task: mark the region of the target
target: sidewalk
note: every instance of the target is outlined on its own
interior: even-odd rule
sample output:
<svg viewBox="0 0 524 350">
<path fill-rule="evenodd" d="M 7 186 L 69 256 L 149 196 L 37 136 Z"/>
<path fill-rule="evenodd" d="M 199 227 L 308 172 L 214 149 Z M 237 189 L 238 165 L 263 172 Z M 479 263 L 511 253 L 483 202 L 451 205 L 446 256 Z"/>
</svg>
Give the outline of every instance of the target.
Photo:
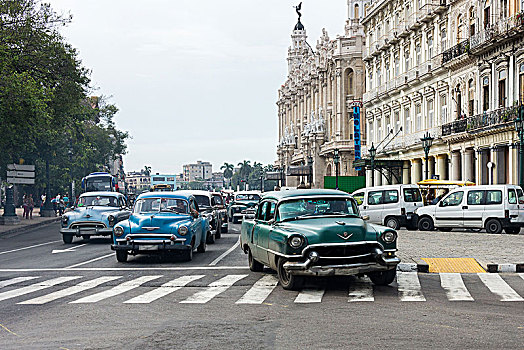
<svg viewBox="0 0 524 350">
<path fill-rule="evenodd" d="M 16 208 L 16 213 L 20 220 L 20 224 L 16 225 L 0 225 L 0 235 L 10 233 L 18 232 L 23 230 L 35 228 L 40 226 L 54 222 L 61 220 L 59 217 L 41 217 L 39 213 L 39 208 L 34 208 L 33 213 L 33 219 L 25 219 L 22 217 L 23 213 L 23 208 Z M 3 210 L 4 209 L 0 210 L 0 215 L 3 215 Z"/>
<path fill-rule="evenodd" d="M 420 264 L 425 264 L 422 258 L 473 258 L 486 270 L 493 272 L 502 272 L 506 266 L 509 270 L 516 269 L 521 269 L 524 262 L 524 234 L 514 235 L 503 234 L 499 235 L 488 234 L 484 232 L 478 233 L 460 231 L 444 232 L 437 231 L 429 232 L 399 230 L 398 255 L 401 259 L 402 263 L 411 264 L 418 264 L 420 269 Z"/>
</svg>

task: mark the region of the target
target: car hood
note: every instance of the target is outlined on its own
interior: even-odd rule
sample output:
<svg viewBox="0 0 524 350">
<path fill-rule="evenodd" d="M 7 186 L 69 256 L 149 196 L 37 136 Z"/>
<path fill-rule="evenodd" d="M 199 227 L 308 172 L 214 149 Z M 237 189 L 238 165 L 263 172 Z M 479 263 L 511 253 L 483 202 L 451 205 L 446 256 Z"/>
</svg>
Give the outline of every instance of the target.
<svg viewBox="0 0 524 350">
<path fill-rule="evenodd" d="M 153 231 L 156 233 L 172 233 L 172 229 L 177 229 L 181 225 L 190 223 L 190 217 L 187 215 L 181 215 L 170 213 L 158 213 L 154 214 L 134 214 L 130 216 L 129 220 L 130 228 L 132 233 L 144 232 L 150 232 L 146 230 L 145 231 L 144 227 L 153 227 L 158 228 Z"/>
<path fill-rule="evenodd" d="M 242 206 L 251 207 L 255 206 L 258 202 L 259 201 L 238 201 L 233 204 L 233 206 Z"/>
<path fill-rule="evenodd" d="M 299 233 L 305 236 L 310 244 L 339 243 L 357 242 L 361 241 L 377 239 L 377 234 L 374 229 L 369 230 L 365 221 L 360 218 L 336 217 L 323 218 L 322 216 L 317 218 L 305 219 L 280 223 L 276 227 L 291 233 Z"/>
<path fill-rule="evenodd" d="M 105 219 L 106 217 L 112 213 L 117 213 L 121 209 L 114 207 L 91 206 L 87 207 L 78 207 L 68 213 L 64 214 L 68 216 L 70 220 L 81 220 L 92 221 Z"/>
</svg>

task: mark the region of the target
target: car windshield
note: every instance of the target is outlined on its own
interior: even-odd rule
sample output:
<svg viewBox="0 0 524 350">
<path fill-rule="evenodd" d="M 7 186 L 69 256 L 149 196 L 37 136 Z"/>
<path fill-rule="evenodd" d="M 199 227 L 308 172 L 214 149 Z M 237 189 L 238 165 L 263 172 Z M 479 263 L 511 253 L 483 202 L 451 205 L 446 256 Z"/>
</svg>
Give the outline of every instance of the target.
<svg viewBox="0 0 524 350">
<path fill-rule="evenodd" d="M 420 202 L 422 201 L 422 197 L 420 192 L 419 189 L 413 188 L 408 188 L 404 189 L 404 198 L 406 202 Z"/>
<path fill-rule="evenodd" d="M 134 208 L 133 213 L 148 213 L 167 212 L 171 212 L 181 214 L 188 214 L 188 204 L 186 200 L 173 198 L 144 198 L 136 201 Z"/>
<path fill-rule="evenodd" d="M 311 199 L 304 199 L 292 200 L 281 203 L 278 208 L 278 220 L 283 221 L 311 217 L 331 215 L 358 216 L 358 211 L 355 203 L 353 200 L 344 198 L 315 198 Z"/>
<path fill-rule="evenodd" d="M 240 194 L 236 196 L 236 201 L 256 201 L 260 200 L 260 196 L 257 194 Z"/>
<path fill-rule="evenodd" d="M 77 206 L 80 207 L 95 206 L 99 206 L 118 207 L 118 201 L 117 197 L 111 196 L 81 196 L 78 201 Z"/>
<path fill-rule="evenodd" d="M 209 197 L 208 196 L 200 195 L 195 195 L 195 198 L 198 205 L 198 207 L 209 207 L 211 206 Z"/>
<path fill-rule="evenodd" d="M 112 191 L 111 190 L 111 178 L 105 177 L 107 178 L 95 178 L 87 179 L 86 182 L 86 192 Z"/>
</svg>

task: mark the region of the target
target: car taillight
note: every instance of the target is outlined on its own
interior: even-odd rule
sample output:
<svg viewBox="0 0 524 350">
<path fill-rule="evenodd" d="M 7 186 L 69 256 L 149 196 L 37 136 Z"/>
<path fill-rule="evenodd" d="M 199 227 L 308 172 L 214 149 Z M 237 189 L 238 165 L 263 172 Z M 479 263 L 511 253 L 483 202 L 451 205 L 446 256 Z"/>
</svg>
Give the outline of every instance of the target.
<svg viewBox="0 0 524 350">
<path fill-rule="evenodd" d="M 509 218 L 510 217 L 509 210 L 505 210 L 505 218 Z"/>
<path fill-rule="evenodd" d="M 405 208 L 401 208 L 401 215 L 406 215 L 406 209 Z"/>
</svg>

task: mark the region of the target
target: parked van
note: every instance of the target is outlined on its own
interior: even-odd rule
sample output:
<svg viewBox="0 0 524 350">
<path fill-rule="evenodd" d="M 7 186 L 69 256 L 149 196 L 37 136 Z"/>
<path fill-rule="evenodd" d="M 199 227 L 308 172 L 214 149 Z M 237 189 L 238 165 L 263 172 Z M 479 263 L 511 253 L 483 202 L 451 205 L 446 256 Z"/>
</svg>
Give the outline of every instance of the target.
<svg viewBox="0 0 524 350">
<path fill-rule="evenodd" d="M 524 194 L 520 186 L 513 185 L 485 185 L 481 186 L 470 186 L 454 189 L 436 204 L 417 209 L 416 214 L 418 221 L 418 228 L 427 232 L 436 228 L 443 231 L 450 231 L 454 228 L 463 228 L 480 229 L 485 228 L 488 233 L 499 234 L 504 230 L 507 234 L 518 234 L 524 223 Z"/>
<path fill-rule="evenodd" d="M 368 216 L 370 222 L 387 226 L 394 229 L 398 229 L 403 226 L 409 229 L 416 228 L 416 221 L 413 221 L 414 215 L 416 209 L 423 206 L 423 200 L 418 185 L 390 185 L 364 188 L 354 192 L 353 197 L 357 202 L 362 216 Z"/>
</svg>

